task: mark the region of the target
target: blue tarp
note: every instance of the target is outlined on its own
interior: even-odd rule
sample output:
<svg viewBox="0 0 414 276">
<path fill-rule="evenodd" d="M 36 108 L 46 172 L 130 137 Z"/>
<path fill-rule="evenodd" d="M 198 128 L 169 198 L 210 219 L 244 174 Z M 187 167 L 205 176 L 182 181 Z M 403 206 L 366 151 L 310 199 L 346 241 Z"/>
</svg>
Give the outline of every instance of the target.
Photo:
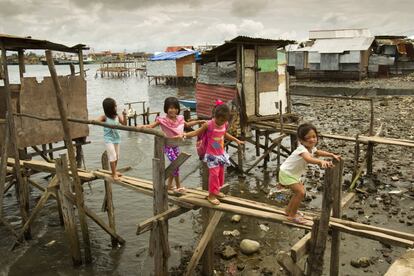
<svg viewBox="0 0 414 276">
<path fill-rule="evenodd" d="M 174 60 L 179 59 L 186 56 L 191 55 L 196 55 L 196 58 L 199 57 L 199 52 L 195 51 L 179 51 L 177 52 L 165 52 L 157 54 L 150 58 L 151 61 L 170 60 Z"/>
</svg>

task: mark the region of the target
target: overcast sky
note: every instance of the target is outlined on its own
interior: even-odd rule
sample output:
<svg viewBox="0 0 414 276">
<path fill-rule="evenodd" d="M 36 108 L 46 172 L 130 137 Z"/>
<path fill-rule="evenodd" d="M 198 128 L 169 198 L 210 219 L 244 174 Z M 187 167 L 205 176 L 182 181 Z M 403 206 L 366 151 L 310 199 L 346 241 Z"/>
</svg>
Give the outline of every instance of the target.
<svg viewBox="0 0 414 276">
<path fill-rule="evenodd" d="M 71 46 L 80 43 L 86 44 L 96 51 L 106 50 L 121 51 L 161 51 L 170 45 L 220 44 L 239 35 L 268 38 L 280 38 L 302 40 L 308 38 L 308 30 L 344 28 L 368 28 L 373 34 L 414 35 L 414 0 L 387 1 L 365 0 L 328 1 L 306 0 L 275 1 L 269 0 L 214 0 L 208 1 L 194 0 L 50 0 L 0 0 L 0 33 L 44 39 Z"/>
</svg>

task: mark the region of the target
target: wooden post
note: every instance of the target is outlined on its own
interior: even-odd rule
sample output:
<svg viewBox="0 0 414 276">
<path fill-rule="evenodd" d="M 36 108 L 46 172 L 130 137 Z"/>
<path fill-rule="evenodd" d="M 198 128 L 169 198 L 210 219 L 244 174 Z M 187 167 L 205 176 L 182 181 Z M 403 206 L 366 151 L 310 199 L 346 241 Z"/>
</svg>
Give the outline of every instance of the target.
<svg viewBox="0 0 414 276">
<path fill-rule="evenodd" d="M 243 154 L 244 146 L 242 145 L 238 145 L 238 167 L 239 173 L 243 174 L 244 170 L 243 172 Z"/>
<path fill-rule="evenodd" d="M 64 134 L 64 142 L 66 143 L 69 160 L 70 167 L 74 181 L 74 184 L 76 196 L 76 203 L 78 210 L 80 223 L 85 249 L 85 262 L 88 263 L 92 262 L 91 250 L 90 245 L 89 233 L 84 207 L 84 200 L 83 191 L 77 169 L 74 150 L 71 141 L 71 137 L 69 125 L 67 117 L 67 109 L 66 104 L 63 97 L 63 92 L 61 87 L 59 81 L 54 64 L 52 56 L 52 52 L 50 50 L 46 50 L 46 57 L 50 73 L 53 80 L 54 85 L 56 94 L 57 103 L 62 123 Z M 81 72 L 82 73 L 82 67 Z"/>
<path fill-rule="evenodd" d="M 154 215 L 158 215 L 168 210 L 168 196 L 167 185 L 165 185 L 165 159 L 163 151 L 165 143 L 164 138 L 158 137 L 154 137 L 154 148 L 153 169 L 153 174 L 154 200 L 153 205 Z M 156 276 L 168 275 L 168 258 L 164 248 L 168 246 L 168 224 L 166 221 L 165 224 L 159 224 L 151 230 L 151 234 L 154 241 L 154 266 L 155 270 L 154 272 Z"/>
<path fill-rule="evenodd" d="M 256 139 L 255 144 L 256 142 L 256 155 L 257 157 L 260 156 L 260 133 L 258 132 L 260 132 L 256 127 L 255 131 L 255 135 Z"/>
<path fill-rule="evenodd" d="M 59 199 L 61 202 L 62 211 L 65 229 L 68 238 L 71 255 L 73 263 L 76 266 L 82 264 L 82 261 L 76 223 L 73 205 L 67 198 L 66 195 L 67 193 L 72 194 L 71 189 L 71 185 L 67 165 L 67 161 L 66 154 L 61 154 L 60 157 L 55 160 L 57 177 L 59 178 L 60 188 L 58 189 Z"/>
<path fill-rule="evenodd" d="M 335 166 L 335 167 L 326 169 L 324 181 L 324 189 L 323 194 L 321 215 L 319 223 L 314 222 L 314 227 L 312 230 L 312 242 L 310 254 L 308 261 L 309 270 L 307 275 L 312 276 L 317 276 L 322 275 L 323 269 L 324 252 L 326 247 L 326 242 L 328 234 L 329 226 L 329 221 L 332 207 L 333 199 L 333 183 L 338 180 L 339 176 L 339 172 L 340 166 Z M 314 229 L 317 227 L 317 230 Z"/>
<path fill-rule="evenodd" d="M 265 147 L 267 151 L 269 147 L 269 133 L 266 129 L 265 134 Z M 266 168 L 267 168 L 267 162 L 271 159 L 269 158 L 270 154 L 268 155 L 264 158 L 264 160 L 263 167 Z"/>
<path fill-rule="evenodd" d="M 22 217 L 22 225 L 24 225 L 28 219 L 29 205 L 29 194 L 27 184 L 23 179 L 21 172 L 19 151 L 18 146 L 18 140 L 13 113 L 12 99 L 11 95 L 7 63 L 6 50 L 3 44 L 1 44 L 2 58 L 1 56 L 2 61 L 4 77 L 4 84 L 6 95 L 6 109 L 9 113 L 7 120 L 10 135 L 9 140 L 14 155 L 15 163 L 14 165 L 17 183 L 16 188 L 18 194 L 19 200 L 19 206 Z M 28 229 L 25 234 L 25 239 L 31 239 L 30 229 Z"/>
<path fill-rule="evenodd" d="M 80 77 L 81 75 L 84 79 L 85 78 L 85 74 L 83 60 L 83 53 L 82 48 L 79 48 L 78 53 L 79 66 L 80 72 Z"/>
<path fill-rule="evenodd" d="M 23 50 L 19 50 L 18 53 L 19 69 L 20 78 L 23 78 L 24 76 L 25 71 L 26 73 L 25 66 L 24 56 L 24 52 Z"/>
<path fill-rule="evenodd" d="M 356 176 L 358 171 L 358 165 L 360 154 L 360 149 L 359 136 L 358 134 L 356 135 L 355 146 L 354 159 L 353 170 L 352 179 L 355 179 Z"/>
<path fill-rule="evenodd" d="M 337 218 L 341 218 L 342 212 L 341 208 L 342 196 L 342 179 L 344 163 L 343 158 L 339 162 L 335 162 L 336 170 L 338 171 L 337 176 L 333 181 L 332 186 L 333 198 L 332 217 Z M 330 271 L 330 275 L 339 275 L 339 253 L 341 237 L 341 233 L 337 229 L 333 229 L 332 232 L 331 250 Z"/>
<path fill-rule="evenodd" d="M 0 218 L 4 217 L 2 212 L 3 210 L 3 206 L 4 186 L 6 181 L 7 167 L 8 150 L 9 144 L 9 129 L 7 121 L 4 125 L 4 134 L 2 146 L 1 161 L 0 166 L 1 164 L 0 171 Z M 6 121 L 8 118 L 8 111 L 6 111 Z"/>
<path fill-rule="evenodd" d="M 204 250 L 202 258 L 202 275 L 208 276 L 213 275 L 214 259 L 214 237 L 211 237 L 209 241 Z M 203 224 L 203 232 L 205 232 L 208 227 L 211 215 L 211 211 L 207 208 L 201 208 L 201 212 Z M 203 166 L 202 167 L 203 171 L 202 172 L 202 189 L 208 191 L 208 184 L 209 174 L 207 164 L 204 162 L 202 162 Z"/>
<path fill-rule="evenodd" d="M 74 138 L 76 150 L 76 158 L 77 168 L 82 168 L 83 162 L 83 152 L 82 143 L 85 142 L 86 138 L 87 137 L 80 137 L 75 139 Z"/>
<path fill-rule="evenodd" d="M 112 196 L 112 183 L 108 181 L 104 180 L 105 190 L 105 204 L 106 208 L 105 209 L 107 212 L 109 224 L 110 228 L 116 233 L 115 217 Z M 102 169 L 106 170 L 110 170 L 108 157 L 106 151 L 102 154 L 101 161 L 102 165 Z M 111 236 L 111 241 L 112 247 L 116 247 L 118 246 L 118 242 L 115 238 Z"/>
<path fill-rule="evenodd" d="M 372 175 L 373 165 L 373 159 L 374 143 L 370 142 L 368 142 L 367 151 L 367 175 L 370 176 Z M 374 135 L 374 129 L 373 131 L 374 121 L 374 111 L 373 100 L 371 97 L 370 104 L 370 124 L 369 135 L 372 136 Z"/>
<path fill-rule="evenodd" d="M 73 63 L 71 63 L 69 64 L 71 75 L 71 76 L 75 76 L 75 68 Z"/>
</svg>

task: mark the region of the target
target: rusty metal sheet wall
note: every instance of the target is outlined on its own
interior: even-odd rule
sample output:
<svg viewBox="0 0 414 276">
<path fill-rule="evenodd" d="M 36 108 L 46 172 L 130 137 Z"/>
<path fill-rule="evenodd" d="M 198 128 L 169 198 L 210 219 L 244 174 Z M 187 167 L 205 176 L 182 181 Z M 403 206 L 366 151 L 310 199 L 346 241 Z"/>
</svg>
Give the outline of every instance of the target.
<svg viewBox="0 0 414 276">
<path fill-rule="evenodd" d="M 220 99 L 225 102 L 233 100 L 236 96 L 237 91 L 236 87 L 233 88 L 229 87 L 199 83 L 196 83 L 196 100 L 197 104 L 196 111 L 198 117 L 203 118 L 210 118 L 212 115 L 212 109 L 214 106 L 216 99 Z"/>
</svg>

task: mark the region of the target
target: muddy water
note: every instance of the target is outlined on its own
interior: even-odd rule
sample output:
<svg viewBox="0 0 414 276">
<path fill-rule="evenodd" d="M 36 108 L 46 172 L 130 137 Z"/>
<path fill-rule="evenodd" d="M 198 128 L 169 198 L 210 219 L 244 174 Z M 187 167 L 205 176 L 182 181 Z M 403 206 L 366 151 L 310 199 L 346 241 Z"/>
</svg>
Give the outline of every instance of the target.
<svg viewBox="0 0 414 276">
<path fill-rule="evenodd" d="M 117 229 L 119 234 L 126 240 L 126 246 L 113 250 L 110 245 L 110 238 L 105 232 L 89 220 L 89 226 L 92 245 L 93 262 L 90 266 L 72 267 L 65 235 L 58 222 L 56 205 L 52 199 L 41 213 L 33 229 L 33 240 L 11 252 L 9 250 L 13 243 L 9 233 L 0 226 L 0 275 L 150 275 L 153 268 L 152 260 L 148 255 L 149 234 L 135 235 L 137 224 L 152 215 L 152 198 L 115 186 L 113 190 Z M 302 230 L 242 217 L 241 224 L 230 223 L 231 214 L 224 214 L 216 233 L 216 245 L 217 261 L 215 267 L 220 275 L 258 275 L 262 273 L 285 274 L 276 263 L 275 258 L 278 251 L 287 250 L 306 233 Z M 145 100 L 150 104 L 151 110 L 161 111 L 164 97 L 175 96 L 182 98 L 192 98 L 194 93 L 193 88 L 175 88 L 163 86 L 148 86 L 147 81 L 134 77 L 122 79 L 109 79 L 95 78 L 96 65 L 88 65 L 88 110 L 91 118 L 101 115 L 101 103 L 104 97 L 112 97 L 116 99 L 120 108 L 124 102 Z M 401 254 L 402 250 L 397 248 L 384 248 L 380 243 L 344 235 L 341 251 L 341 275 L 382 275 L 392 260 Z M 295 106 L 295 111 L 303 115 L 303 120 L 312 121 L 322 130 L 352 135 L 366 130 L 369 122 L 359 120 L 368 116 L 368 109 L 356 104 L 352 106 L 336 102 L 328 103 L 323 100 L 318 100 L 309 107 Z M 200 217 L 198 211 L 192 211 L 170 221 L 169 236 L 171 249 L 170 270 L 173 275 L 181 275 L 184 262 L 190 258 L 201 232 Z M 274 171 L 277 163 L 272 159 L 268 168 L 256 167 L 249 176 L 241 178 L 229 168 L 227 175 L 229 194 L 283 206 L 268 196 L 275 184 Z M 126 174 L 151 180 L 152 137 L 140 134 L 122 132 L 121 156 L 119 167 L 132 166 Z M 370 208 L 369 203 L 376 202 L 374 198 L 361 198 L 345 214 L 352 219 L 395 229 L 412 232 L 412 226 L 397 222 L 402 212 L 408 213 L 413 199 L 402 198 L 398 216 L 390 217 L 381 201 L 378 208 Z M 86 169 L 95 169 L 100 167 L 100 156 L 104 149 L 102 141 L 102 128 L 95 126 L 91 126 L 88 140 L 92 143 L 84 147 Z M 308 200 L 303 207 L 311 210 L 318 209 L 320 205 L 320 179 L 324 174 L 315 168 L 310 171 L 307 180 Z M 98 181 L 85 185 L 86 205 L 106 220 L 106 214 L 100 211 L 104 193 L 103 182 Z M 181 171 L 184 185 L 188 187 L 200 187 L 200 177 L 197 158 L 193 156 L 183 167 Z M 322 141 L 320 147 L 341 153 L 346 159 L 347 173 L 349 179 L 353 149 L 351 145 Z M 393 170 L 401 173 L 401 181 L 410 182 L 411 173 L 392 166 L 387 166 L 387 149 L 381 149 L 376 158 L 376 170 Z M 12 224 L 19 225 L 18 207 L 12 190 L 5 198 L 5 212 Z M 262 246 L 259 254 L 245 256 L 238 250 L 238 244 L 244 238 L 258 240 Z M 373 265 L 365 270 L 354 268 L 349 265 L 352 259 L 364 256 L 375 258 L 375 270 Z M 227 261 L 221 260 L 219 253 L 228 244 L 238 252 L 238 257 Z M 47 66 L 27 66 L 28 75 L 37 76 L 47 73 Z M 388 177 L 391 172 L 379 173 L 381 180 L 384 193 L 392 189 Z M 246 154 L 246 167 L 256 159 L 254 147 L 248 144 Z M 226 237 L 222 235 L 223 230 L 240 230 L 240 237 Z M 182 149 L 194 155 L 194 142 L 189 141 Z M 387 130 L 393 134 L 397 133 L 399 129 L 394 129 L 396 122 L 392 121 Z M 380 114 L 387 114 L 387 120 L 393 120 L 388 116 L 393 113 L 384 106 Z M 69 74 L 69 68 L 58 66 L 58 73 Z M 39 195 L 38 191 L 32 190 L 32 207 Z M 396 159 L 401 152 L 401 148 L 395 148 L 391 156 Z M 410 162 L 404 159 L 398 167 L 409 168 Z M 45 182 L 44 175 L 38 175 L 36 180 Z M 297 102 L 310 102 L 301 98 L 293 98 Z M 12 66 L 11 70 L 17 78 L 17 68 Z M 268 231 L 261 230 L 260 224 L 268 226 Z M 350 121 L 354 122 L 345 130 L 344 128 Z M 392 204 L 400 204 L 396 197 Z M 335 114 L 341 117 L 339 121 L 335 119 Z M 412 158 L 412 151 L 407 152 Z M 365 214 L 359 214 L 363 209 Z M 283 141 L 288 145 L 290 141 Z"/>
</svg>

